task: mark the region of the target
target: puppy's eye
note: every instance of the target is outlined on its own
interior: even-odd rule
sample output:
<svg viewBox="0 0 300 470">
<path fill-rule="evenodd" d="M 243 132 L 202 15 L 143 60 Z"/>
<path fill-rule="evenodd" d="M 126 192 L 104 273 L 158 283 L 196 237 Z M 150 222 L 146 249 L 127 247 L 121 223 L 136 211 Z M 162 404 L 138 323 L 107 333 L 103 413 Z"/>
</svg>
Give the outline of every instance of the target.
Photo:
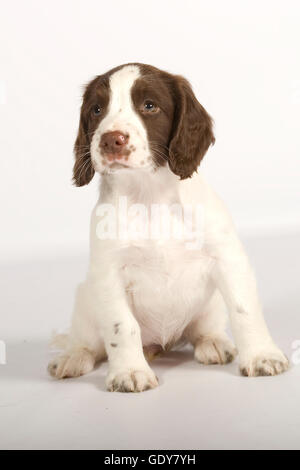
<svg viewBox="0 0 300 470">
<path fill-rule="evenodd" d="M 159 109 L 158 108 L 153 101 L 149 100 L 144 101 L 143 110 L 145 112 L 155 112 Z"/>
<path fill-rule="evenodd" d="M 98 104 L 93 107 L 93 111 L 94 115 L 99 115 L 101 112 L 101 108 Z"/>
</svg>

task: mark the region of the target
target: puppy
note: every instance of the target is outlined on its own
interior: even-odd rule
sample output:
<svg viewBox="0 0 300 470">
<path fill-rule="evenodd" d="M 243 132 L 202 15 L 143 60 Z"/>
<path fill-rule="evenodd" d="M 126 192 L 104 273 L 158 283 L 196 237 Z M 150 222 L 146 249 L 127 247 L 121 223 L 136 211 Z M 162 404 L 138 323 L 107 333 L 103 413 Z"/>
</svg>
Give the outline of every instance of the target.
<svg viewBox="0 0 300 470">
<path fill-rule="evenodd" d="M 91 254 L 87 278 L 78 288 L 70 333 L 57 339 L 65 351 L 48 365 L 49 373 L 56 378 L 75 377 L 90 372 L 98 361 L 108 358 L 107 388 L 111 391 L 138 392 L 157 387 L 158 381 L 146 359 L 169 349 L 181 341 L 190 342 L 194 348 L 195 359 L 204 364 L 225 364 L 233 360 L 238 350 L 240 370 L 244 376 L 275 375 L 288 369 L 288 360 L 272 340 L 264 319 L 258 296 L 254 274 L 225 207 L 209 186 L 196 171 L 209 146 L 214 143 L 212 119 L 196 98 L 189 84 L 183 77 L 170 74 L 148 65 L 135 63 L 121 66 L 93 79 L 85 89 L 75 150 L 74 182 L 78 187 L 88 184 L 97 171 L 101 176 L 100 196 L 91 218 Z M 227 312 L 228 312 L 237 350 L 225 332 Z"/>
</svg>

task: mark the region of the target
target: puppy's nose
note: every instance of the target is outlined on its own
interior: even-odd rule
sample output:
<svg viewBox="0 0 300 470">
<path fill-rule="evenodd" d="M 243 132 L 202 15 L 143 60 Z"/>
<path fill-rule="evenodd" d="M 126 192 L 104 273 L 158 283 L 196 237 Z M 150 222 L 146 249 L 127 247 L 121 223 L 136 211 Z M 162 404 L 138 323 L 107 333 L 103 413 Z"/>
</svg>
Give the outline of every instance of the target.
<svg viewBox="0 0 300 470">
<path fill-rule="evenodd" d="M 103 153 L 109 155 L 112 159 L 117 158 L 121 158 L 123 152 L 126 145 L 128 141 L 129 136 L 119 131 L 113 131 L 111 132 L 107 132 L 102 135 L 100 143 L 100 147 Z"/>
</svg>

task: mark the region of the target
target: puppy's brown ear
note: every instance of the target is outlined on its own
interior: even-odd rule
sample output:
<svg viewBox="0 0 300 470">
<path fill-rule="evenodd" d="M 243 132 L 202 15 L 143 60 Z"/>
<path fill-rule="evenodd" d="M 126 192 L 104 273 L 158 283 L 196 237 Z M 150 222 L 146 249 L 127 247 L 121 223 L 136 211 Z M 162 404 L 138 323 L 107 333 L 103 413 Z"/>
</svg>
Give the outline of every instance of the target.
<svg viewBox="0 0 300 470">
<path fill-rule="evenodd" d="M 88 184 L 92 179 L 94 175 L 95 171 L 92 165 L 90 151 L 90 142 L 87 123 L 84 114 L 84 103 L 81 110 L 79 128 L 77 137 L 74 145 L 75 163 L 73 169 L 73 181 L 76 186 L 82 186 Z"/>
<path fill-rule="evenodd" d="M 173 127 L 169 148 L 169 165 L 172 171 L 182 179 L 190 177 L 197 169 L 209 146 L 215 142 L 215 138 L 213 132 L 213 123 L 210 116 L 197 100 L 187 80 L 180 76 L 176 76 L 174 80 L 175 111 Z"/>
</svg>

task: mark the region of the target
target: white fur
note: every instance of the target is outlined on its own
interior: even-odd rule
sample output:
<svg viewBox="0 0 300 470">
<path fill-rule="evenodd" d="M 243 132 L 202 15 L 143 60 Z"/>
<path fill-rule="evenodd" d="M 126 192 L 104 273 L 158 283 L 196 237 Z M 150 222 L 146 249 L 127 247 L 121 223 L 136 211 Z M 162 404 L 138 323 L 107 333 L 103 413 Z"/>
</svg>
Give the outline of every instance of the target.
<svg viewBox="0 0 300 470">
<path fill-rule="evenodd" d="M 228 357 L 234 357 L 236 350 L 225 333 L 227 309 L 230 317 L 233 334 L 240 358 L 240 367 L 246 375 L 275 374 L 287 369 L 288 361 L 272 340 L 264 321 L 257 291 L 255 278 L 247 257 L 237 236 L 232 221 L 223 204 L 199 173 L 182 182 L 166 166 L 157 170 L 140 168 L 138 163 L 149 154 L 146 132 L 140 119 L 133 109 L 130 97 L 130 90 L 139 73 L 137 67 L 130 66 L 115 73 L 110 79 L 111 97 L 109 112 L 100 125 L 93 139 L 92 154 L 94 163 L 100 172 L 99 140 L 103 132 L 116 129 L 129 132 L 137 150 L 132 163 L 135 169 L 121 170 L 109 175 L 104 172 L 98 204 L 109 203 L 117 207 L 120 196 L 125 196 L 133 203 L 141 203 L 149 207 L 152 203 L 201 205 L 204 209 L 204 242 L 202 248 L 188 252 L 183 240 L 176 241 L 132 240 L 99 240 L 96 229 L 99 218 L 95 207 L 91 220 L 91 247 L 90 266 L 86 281 L 78 288 L 71 330 L 63 356 L 56 358 L 48 368 L 56 378 L 88 372 L 93 366 L 94 362 L 108 356 L 109 366 L 107 385 L 109 390 L 139 391 L 157 386 L 157 381 L 143 354 L 143 346 L 160 345 L 164 348 L 169 348 L 182 338 L 194 344 L 196 360 L 206 363 L 215 362 L 224 363 Z M 78 366 L 78 355 L 81 350 L 82 356 Z M 75 364 L 71 357 L 77 357 Z"/>
</svg>

